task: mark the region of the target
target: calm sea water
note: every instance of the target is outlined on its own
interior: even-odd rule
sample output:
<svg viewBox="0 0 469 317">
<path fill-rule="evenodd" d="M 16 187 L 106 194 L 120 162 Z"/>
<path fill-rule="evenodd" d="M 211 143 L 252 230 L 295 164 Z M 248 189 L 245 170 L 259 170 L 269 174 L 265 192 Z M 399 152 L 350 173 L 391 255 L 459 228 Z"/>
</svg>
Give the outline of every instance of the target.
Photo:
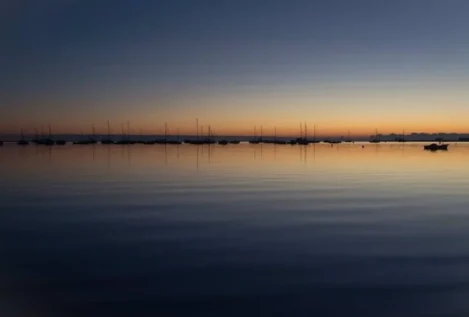
<svg viewBox="0 0 469 317">
<path fill-rule="evenodd" d="M 317 145 L 309 147 L 241 144 L 224 146 L 109 146 L 19 147 L 11 144 L 0 147 L 0 316 L 218 316 L 468 316 L 469 310 L 469 145 L 451 145 L 448 152 L 424 152 L 420 144 L 368 144 Z"/>
</svg>

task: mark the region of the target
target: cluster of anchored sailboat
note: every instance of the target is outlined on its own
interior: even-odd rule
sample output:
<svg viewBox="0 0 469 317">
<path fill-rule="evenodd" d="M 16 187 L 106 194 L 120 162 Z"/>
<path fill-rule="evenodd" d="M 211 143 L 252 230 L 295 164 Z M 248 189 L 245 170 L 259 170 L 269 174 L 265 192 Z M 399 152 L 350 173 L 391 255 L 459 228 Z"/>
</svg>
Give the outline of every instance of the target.
<svg viewBox="0 0 469 317">
<path fill-rule="evenodd" d="M 109 144 L 125 145 L 138 144 L 144 144 L 148 145 L 157 144 L 180 144 L 184 143 L 197 145 L 210 144 L 218 144 L 222 145 L 235 144 L 239 144 L 241 140 L 225 140 L 227 139 L 216 140 L 214 136 L 213 131 L 209 125 L 207 135 L 203 137 L 203 129 L 202 127 L 199 135 L 199 126 L 198 119 L 196 119 L 196 137 L 191 139 L 186 139 L 180 142 L 179 129 L 176 139 L 169 137 L 167 123 L 165 123 L 164 135 L 158 139 L 150 140 L 143 140 L 140 133 L 140 139 L 131 138 L 130 133 L 130 123 L 127 121 L 127 135 L 124 131 L 124 123 L 122 126 L 122 134 L 120 139 L 116 141 L 111 138 L 111 130 L 109 120 L 107 123 L 107 137 L 103 138 L 99 141 L 96 136 L 94 125 L 92 125 L 92 134 L 85 139 L 71 142 L 76 145 Z M 252 139 L 248 141 L 251 144 L 259 144 L 264 143 L 268 144 L 291 145 L 308 145 L 323 142 L 323 143 L 336 144 L 344 142 L 348 143 L 353 142 L 350 136 L 350 130 L 348 134 L 348 139 L 331 140 L 327 139 L 321 141 L 316 139 L 316 126 L 314 126 L 312 140 L 308 136 L 308 128 L 306 123 L 300 123 L 300 137 L 288 141 L 277 138 L 277 129 L 274 127 L 274 136 L 266 139 L 263 134 L 263 128 L 261 125 L 259 137 L 257 134 L 257 128 L 254 126 L 254 135 Z M 68 142 L 63 139 L 54 139 L 50 124 L 49 126 L 49 133 L 47 137 L 43 131 L 39 134 L 36 129 L 36 136 L 31 142 L 25 139 L 23 129 L 21 131 L 21 137 L 17 142 L 18 145 L 27 145 L 31 143 L 50 146 L 55 145 L 64 145 Z M 434 143 L 429 145 L 425 145 L 423 149 L 432 151 L 443 150 L 447 150 L 448 144 Z M 376 134 L 368 141 L 371 143 L 380 143 L 381 140 L 376 129 Z M 398 142 L 405 142 L 404 131 L 402 137 L 395 140 Z M 0 147 L 4 142 L 0 141 Z"/>
<path fill-rule="evenodd" d="M 263 134 L 263 128 L 261 127 L 260 135 L 261 136 L 257 137 L 257 129 L 258 128 L 254 127 L 254 138 L 248 142 L 254 144 L 261 144 L 259 143 L 275 144 L 306 145 L 321 142 L 318 140 L 316 140 L 316 129 L 314 126 L 314 135 L 312 140 L 308 139 L 307 130 L 307 126 L 305 122 L 304 127 L 300 122 L 300 137 L 289 141 L 281 140 L 277 138 L 277 130 L 278 129 L 274 128 L 274 139 L 264 139 Z M 323 142 L 330 143 L 336 142 L 334 141 L 330 141 L 326 140 Z"/>
</svg>

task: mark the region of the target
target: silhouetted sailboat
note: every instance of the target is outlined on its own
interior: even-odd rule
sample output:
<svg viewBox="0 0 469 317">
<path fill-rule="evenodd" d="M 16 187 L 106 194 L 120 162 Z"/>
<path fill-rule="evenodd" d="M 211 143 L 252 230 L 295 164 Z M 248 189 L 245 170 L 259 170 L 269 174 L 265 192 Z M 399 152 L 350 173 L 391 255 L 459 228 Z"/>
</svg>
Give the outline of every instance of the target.
<svg viewBox="0 0 469 317">
<path fill-rule="evenodd" d="M 50 124 L 49 125 L 49 137 L 47 138 L 45 137 L 41 139 L 40 140 L 38 144 L 44 145 L 51 146 L 55 144 L 54 140 L 52 138 L 52 134 Z"/>
<path fill-rule="evenodd" d="M 89 138 L 88 142 L 90 142 L 87 144 L 97 144 L 97 142 L 95 130 L 94 124 L 92 124 L 92 134 Z"/>
<path fill-rule="evenodd" d="M 395 140 L 398 142 L 406 142 L 405 137 L 405 133 L 403 129 L 401 137 L 396 138 Z"/>
<path fill-rule="evenodd" d="M 370 143 L 380 143 L 381 141 L 378 135 L 377 128 L 375 134 L 375 135 L 373 139 L 370 140 Z"/>
<path fill-rule="evenodd" d="M 214 138 L 213 135 L 212 131 L 211 126 L 208 126 L 208 134 L 207 138 L 202 141 L 206 144 L 215 144 L 217 143 Z"/>
<path fill-rule="evenodd" d="M 37 129 L 35 129 L 35 134 L 34 139 L 30 142 L 33 143 L 38 144 L 40 142 L 40 138 L 39 133 Z"/>
<path fill-rule="evenodd" d="M 159 145 L 163 144 L 167 144 L 167 123 L 165 122 L 164 132 L 164 136 L 165 137 L 161 138 L 161 134 L 160 132 L 160 136 L 156 141 L 155 139 L 155 144 L 159 144 Z"/>
<path fill-rule="evenodd" d="M 317 126 L 313 125 L 313 140 L 310 140 L 309 143 L 319 143 L 320 141 L 316 139 L 316 127 Z"/>
<path fill-rule="evenodd" d="M 254 128 L 254 134 L 253 139 L 252 139 L 248 142 L 251 144 L 258 144 L 260 143 L 260 139 L 257 138 L 257 130 L 255 126 Z"/>
<path fill-rule="evenodd" d="M 350 134 L 350 131 L 348 131 L 348 139 L 344 142 L 351 143 L 352 141 Z"/>
<path fill-rule="evenodd" d="M 66 141 L 62 139 L 56 140 L 54 142 L 54 139 L 52 135 L 52 132 L 50 124 L 49 125 L 49 138 L 45 140 L 45 145 L 65 145 L 66 143 Z"/>
<path fill-rule="evenodd" d="M 309 143 L 308 139 L 307 138 L 307 126 L 305 122 L 304 127 L 304 131 L 303 133 L 301 122 L 300 125 L 300 138 L 297 139 L 297 143 L 300 145 L 308 145 Z"/>
<path fill-rule="evenodd" d="M 93 124 L 92 127 L 92 132 L 91 136 L 88 136 L 88 139 L 84 140 L 81 140 L 73 142 L 74 145 L 87 145 L 96 144 L 97 142 L 95 135 L 95 129 Z"/>
<path fill-rule="evenodd" d="M 167 139 L 168 137 L 168 132 L 166 132 L 165 135 L 166 142 L 167 144 L 178 145 L 183 143 L 179 140 L 179 129 L 177 133 L 177 138 L 176 140 L 172 139 Z M 167 130 L 168 131 L 167 126 L 165 123 L 165 130 Z"/>
<path fill-rule="evenodd" d="M 199 131 L 198 118 L 196 118 L 196 139 L 188 139 L 184 140 L 184 143 L 195 145 L 203 145 L 204 143 L 204 141 L 199 138 Z"/>
<path fill-rule="evenodd" d="M 17 144 L 20 145 L 28 145 L 29 143 L 29 141 L 25 140 L 24 136 L 23 129 L 21 129 L 21 137 L 19 141 L 17 141 Z"/>
<path fill-rule="evenodd" d="M 277 136 L 277 130 L 275 126 L 274 128 L 274 139 L 273 143 L 279 145 L 283 145 L 287 144 L 287 142 L 283 140 L 278 139 Z"/>
<path fill-rule="evenodd" d="M 116 142 L 116 144 L 121 145 L 128 145 L 129 143 L 129 142 L 128 138 L 125 137 L 124 126 L 124 124 L 122 124 L 121 127 L 121 139 Z"/>
<path fill-rule="evenodd" d="M 107 139 L 105 139 L 101 140 L 101 144 L 114 144 L 114 142 L 115 141 L 111 140 L 110 133 L 110 123 L 108 119 L 107 124 L 107 130 L 108 134 L 107 135 Z"/>
<path fill-rule="evenodd" d="M 291 145 L 295 145 L 299 143 L 299 141 L 303 139 L 303 131 L 302 124 L 300 121 L 300 137 L 297 137 L 297 138 L 293 140 L 293 139 L 288 142 Z"/>
</svg>

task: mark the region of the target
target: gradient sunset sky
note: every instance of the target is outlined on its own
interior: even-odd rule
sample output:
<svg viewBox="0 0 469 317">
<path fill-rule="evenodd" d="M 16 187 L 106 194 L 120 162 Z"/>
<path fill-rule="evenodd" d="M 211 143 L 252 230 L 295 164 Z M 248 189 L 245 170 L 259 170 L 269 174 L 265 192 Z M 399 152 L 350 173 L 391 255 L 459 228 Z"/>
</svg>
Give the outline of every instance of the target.
<svg viewBox="0 0 469 317">
<path fill-rule="evenodd" d="M 122 123 L 129 121 L 134 130 L 143 129 L 144 133 L 159 133 L 167 120 L 170 129 L 180 128 L 181 133 L 195 133 L 195 117 L 203 126 L 210 124 L 217 134 L 251 134 L 255 124 L 268 132 L 276 126 L 279 134 L 298 134 L 300 121 L 316 125 L 322 134 L 345 135 L 349 129 L 355 135 L 373 134 L 376 128 L 383 133 L 407 131 L 442 132 L 469 132 L 469 0 L 331 0 L 315 1 L 207 0 L 111 1 L 63 0 L 19 1 L 7 0 L 0 4 L 1 64 L 0 95 L 0 133 L 18 132 L 21 127 L 30 132 L 50 123 L 56 133 L 90 131 L 91 123 L 103 134 L 109 119 L 114 133 L 120 133 Z"/>
</svg>

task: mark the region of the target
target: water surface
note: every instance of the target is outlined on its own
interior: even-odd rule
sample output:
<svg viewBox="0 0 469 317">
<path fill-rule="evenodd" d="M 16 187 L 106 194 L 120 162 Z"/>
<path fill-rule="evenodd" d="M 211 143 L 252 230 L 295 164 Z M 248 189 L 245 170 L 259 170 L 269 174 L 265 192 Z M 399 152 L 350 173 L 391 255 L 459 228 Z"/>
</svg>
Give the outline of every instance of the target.
<svg viewBox="0 0 469 317">
<path fill-rule="evenodd" d="M 453 144 L 447 152 L 425 152 L 419 144 L 357 144 L 294 146 L 276 145 L 180 146 L 110 145 L 51 147 L 6 145 L 0 148 L 0 315 L 11 316 L 362 316 L 466 316 L 469 312 L 469 145 Z"/>
</svg>

